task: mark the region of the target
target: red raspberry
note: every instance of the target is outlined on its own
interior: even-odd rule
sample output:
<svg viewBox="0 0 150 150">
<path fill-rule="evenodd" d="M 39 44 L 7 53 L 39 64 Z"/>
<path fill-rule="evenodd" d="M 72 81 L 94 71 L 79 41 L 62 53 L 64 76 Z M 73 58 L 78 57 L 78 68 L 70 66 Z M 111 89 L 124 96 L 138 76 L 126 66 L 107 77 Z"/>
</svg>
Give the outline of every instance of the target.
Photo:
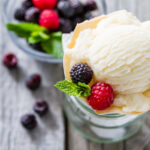
<svg viewBox="0 0 150 150">
<path fill-rule="evenodd" d="M 110 107 L 110 106 L 114 101 L 114 93 L 112 87 L 108 84 L 100 82 L 97 83 L 92 86 L 91 92 L 91 96 L 88 97 L 88 102 L 91 107 L 96 110 L 104 110 L 109 107 Z"/>
<path fill-rule="evenodd" d="M 47 9 L 51 9 L 55 8 L 55 7 L 57 4 L 57 0 L 32 0 L 33 3 L 35 7 L 39 8 L 41 10 Z"/>
<path fill-rule="evenodd" d="M 51 10 L 47 10 L 49 9 L 45 10 L 41 13 L 39 23 L 40 25 L 49 29 L 50 29 L 54 30 L 59 28 L 59 17 L 58 15 L 55 11 Z"/>
</svg>

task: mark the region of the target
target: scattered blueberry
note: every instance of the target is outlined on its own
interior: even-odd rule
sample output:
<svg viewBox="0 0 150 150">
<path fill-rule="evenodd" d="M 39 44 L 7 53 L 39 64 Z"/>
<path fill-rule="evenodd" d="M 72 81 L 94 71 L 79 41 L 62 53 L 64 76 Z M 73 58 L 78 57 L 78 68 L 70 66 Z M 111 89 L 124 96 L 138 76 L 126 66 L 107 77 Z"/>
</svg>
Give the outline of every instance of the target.
<svg viewBox="0 0 150 150">
<path fill-rule="evenodd" d="M 73 27 L 72 22 L 68 19 L 60 18 L 60 29 L 59 27 L 60 31 L 62 31 L 64 33 L 70 33 L 72 31 Z"/>
<path fill-rule="evenodd" d="M 27 76 L 26 83 L 27 87 L 32 90 L 34 90 L 38 89 L 41 83 L 41 76 L 38 74 L 34 74 L 32 75 L 28 77 Z"/>
<path fill-rule="evenodd" d="M 73 82 L 76 83 L 81 82 L 87 84 L 91 81 L 93 76 L 93 72 L 89 66 L 87 64 L 83 63 L 77 63 L 79 64 L 75 64 L 72 68 L 70 72 L 70 76 Z"/>
<path fill-rule="evenodd" d="M 5 55 L 3 59 L 3 64 L 10 69 L 16 68 L 17 66 L 18 61 L 16 56 L 12 53 L 9 53 Z"/>
<path fill-rule="evenodd" d="M 35 104 L 33 108 L 35 112 L 41 116 L 45 115 L 47 113 L 48 109 L 48 105 L 46 101 L 42 100 L 38 100 Z"/>
<path fill-rule="evenodd" d="M 27 9 L 33 6 L 32 0 L 26 0 L 22 3 L 22 7 L 26 9 Z"/>
<path fill-rule="evenodd" d="M 35 7 L 32 7 L 28 9 L 25 14 L 25 20 L 28 22 L 38 23 L 40 12 L 40 10 L 39 9 Z"/>
<path fill-rule="evenodd" d="M 14 15 L 15 19 L 16 19 L 20 21 L 24 21 L 25 17 L 25 12 L 27 11 L 23 8 L 19 8 L 17 9 L 16 10 Z"/>
<path fill-rule="evenodd" d="M 37 126 L 37 122 L 35 116 L 32 114 L 26 114 L 22 116 L 21 119 L 21 123 L 23 126 L 24 127 L 29 130 L 35 129 L 34 128 Z"/>
<path fill-rule="evenodd" d="M 74 16 L 75 14 L 75 10 L 68 1 L 59 1 L 57 7 L 57 9 L 60 15 L 66 17 L 66 18 L 70 18 Z"/>
<path fill-rule="evenodd" d="M 97 9 L 97 5 L 95 1 L 93 0 L 87 0 L 84 6 L 85 11 L 92 11 Z"/>
</svg>

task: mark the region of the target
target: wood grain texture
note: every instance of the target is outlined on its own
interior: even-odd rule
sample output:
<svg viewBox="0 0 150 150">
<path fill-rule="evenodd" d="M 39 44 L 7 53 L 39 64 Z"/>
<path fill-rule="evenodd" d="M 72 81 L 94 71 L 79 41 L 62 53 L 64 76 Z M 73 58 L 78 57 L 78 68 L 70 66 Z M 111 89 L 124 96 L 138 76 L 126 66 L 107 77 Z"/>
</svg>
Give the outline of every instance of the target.
<svg viewBox="0 0 150 150">
<path fill-rule="evenodd" d="M 19 65 L 18 69 L 10 71 L 6 68 L 0 63 L 0 150 L 50 150 L 48 149 L 55 150 L 64 150 L 64 122 L 61 108 L 58 104 L 58 100 L 59 101 L 63 100 L 63 97 L 53 86 L 56 81 L 63 79 L 62 65 L 52 65 L 44 63 L 37 62 L 19 50 L 10 40 L 4 27 L 3 28 L 0 19 L 0 61 L 2 60 L 4 54 L 8 52 L 14 52 L 17 56 L 19 60 Z M 41 118 L 37 116 L 38 126 L 34 131 L 30 132 L 26 131 L 20 124 L 20 117 L 26 113 L 34 113 L 32 108 L 34 103 L 38 99 L 45 99 L 49 103 L 50 111 L 45 117 Z M 43 80 L 41 88 L 34 92 L 32 92 L 26 88 L 25 83 L 25 78 L 32 73 L 37 73 L 41 74 Z"/>
</svg>

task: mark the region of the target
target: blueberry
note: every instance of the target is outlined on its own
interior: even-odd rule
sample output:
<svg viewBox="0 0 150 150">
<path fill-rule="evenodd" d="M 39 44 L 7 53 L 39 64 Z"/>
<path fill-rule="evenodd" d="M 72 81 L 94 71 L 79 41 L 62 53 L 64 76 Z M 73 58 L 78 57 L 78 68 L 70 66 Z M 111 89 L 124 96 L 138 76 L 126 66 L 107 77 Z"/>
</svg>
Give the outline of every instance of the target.
<svg viewBox="0 0 150 150">
<path fill-rule="evenodd" d="M 9 53 L 5 55 L 3 59 L 3 64 L 10 69 L 16 68 L 17 66 L 18 61 L 16 56 L 12 53 Z"/>
<path fill-rule="evenodd" d="M 28 22 L 38 23 L 40 12 L 40 10 L 39 9 L 35 7 L 32 7 L 28 9 L 25 14 L 25 20 Z"/>
<path fill-rule="evenodd" d="M 33 7 L 33 5 L 32 0 L 26 0 L 22 3 L 22 7 L 26 9 L 31 8 L 29 7 Z"/>
<path fill-rule="evenodd" d="M 47 113 L 48 109 L 48 105 L 46 101 L 42 100 L 38 100 L 35 104 L 33 108 L 35 112 L 41 116 L 45 115 Z"/>
<path fill-rule="evenodd" d="M 34 74 L 32 75 L 28 77 L 27 76 L 26 83 L 27 87 L 32 90 L 34 90 L 38 89 L 41 83 L 41 76 L 38 74 Z"/>
<path fill-rule="evenodd" d="M 75 17 L 73 20 L 73 30 L 75 28 L 77 24 L 82 22 L 83 20 L 83 18 L 79 17 Z"/>
<path fill-rule="evenodd" d="M 85 19 L 83 20 L 88 20 L 93 18 L 92 14 L 90 12 L 86 12 L 83 17 Z"/>
<path fill-rule="evenodd" d="M 14 15 L 15 19 L 16 19 L 20 21 L 24 21 L 25 19 L 25 14 L 26 10 L 23 8 L 19 8 L 18 10 L 17 8 Z"/>
<path fill-rule="evenodd" d="M 97 5 L 95 1 L 93 0 L 87 0 L 84 6 L 85 11 L 92 11 L 97 9 Z"/>
<path fill-rule="evenodd" d="M 29 130 L 35 129 L 34 128 L 37 126 L 37 122 L 35 116 L 32 114 L 26 114 L 22 116 L 21 119 L 21 123 L 23 126 L 24 127 Z"/>
<path fill-rule="evenodd" d="M 72 31 L 73 27 L 71 21 L 68 19 L 60 18 L 60 29 L 59 27 L 60 31 L 62 31 L 64 33 L 70 33 Z"/>
<path fill-rule="evenodd" d="M 75 64 L 72 68 L 70 72 L 70 76 L 72 80 L 72 82 L 76 83 L 81 82 L 87 84 L 91 81 L 93 76 L 93 72 L 89 66 L 87 64 L 83 63 L 77 63 L 79 64 Z"/>
<path fill-rule="evenodd" d="M 40 43 L 37 43 L 33 44 L 29 44 L 29 46 L 30 46 L 34 49 L 39 51 L 44 52 Z"/>
<path fill-rule="evenodd" d="M 71 5 L 74 10 L 75 8 L 75 14 L 78 15 L 83 13 L 84 9 L 83 4 L 77 0 L 70 0 Z"/>
<path fill-rule="evenodd" d="M 74 16 L 75 14 L 75 10 L 68 1 L 59 1 L 57 7 L 57 9 L 60 15 L 66 17 L 66 18 L 70 18 Z"/>
</svg>

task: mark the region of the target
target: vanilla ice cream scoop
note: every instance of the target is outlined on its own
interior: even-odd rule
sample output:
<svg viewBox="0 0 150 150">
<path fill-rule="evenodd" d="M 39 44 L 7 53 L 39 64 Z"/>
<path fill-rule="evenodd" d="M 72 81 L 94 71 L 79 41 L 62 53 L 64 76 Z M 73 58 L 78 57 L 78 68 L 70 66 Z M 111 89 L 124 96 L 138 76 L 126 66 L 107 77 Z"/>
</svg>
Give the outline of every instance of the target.
<svg viewBox="0 0 150 150">
<path fill-rule="evenodd" d="M 105 111 L 108 112 L 131 113 L 142 113 L 150 109 L 150 22 L 141 22 L 135 17 L 130 13 L 124 10 L 112 13 L 106 16 L 102 16 L 78 25 L 75 30 L 72 40 L 68 46 L 65 50 L 64 63 L 64 67 L 66 78 L 70 81 L 69 72 L 73 65 L 80 62 L 84 62 L 88 64 L 92 69 L 94 73 L 94 79 L 92 82 L 102 81 L 107 83 L 111 85 L 115 92 L 115 100 L 113 106 Z M 99 111 L 100 113 L 104 111 Z"/>
</svg>

